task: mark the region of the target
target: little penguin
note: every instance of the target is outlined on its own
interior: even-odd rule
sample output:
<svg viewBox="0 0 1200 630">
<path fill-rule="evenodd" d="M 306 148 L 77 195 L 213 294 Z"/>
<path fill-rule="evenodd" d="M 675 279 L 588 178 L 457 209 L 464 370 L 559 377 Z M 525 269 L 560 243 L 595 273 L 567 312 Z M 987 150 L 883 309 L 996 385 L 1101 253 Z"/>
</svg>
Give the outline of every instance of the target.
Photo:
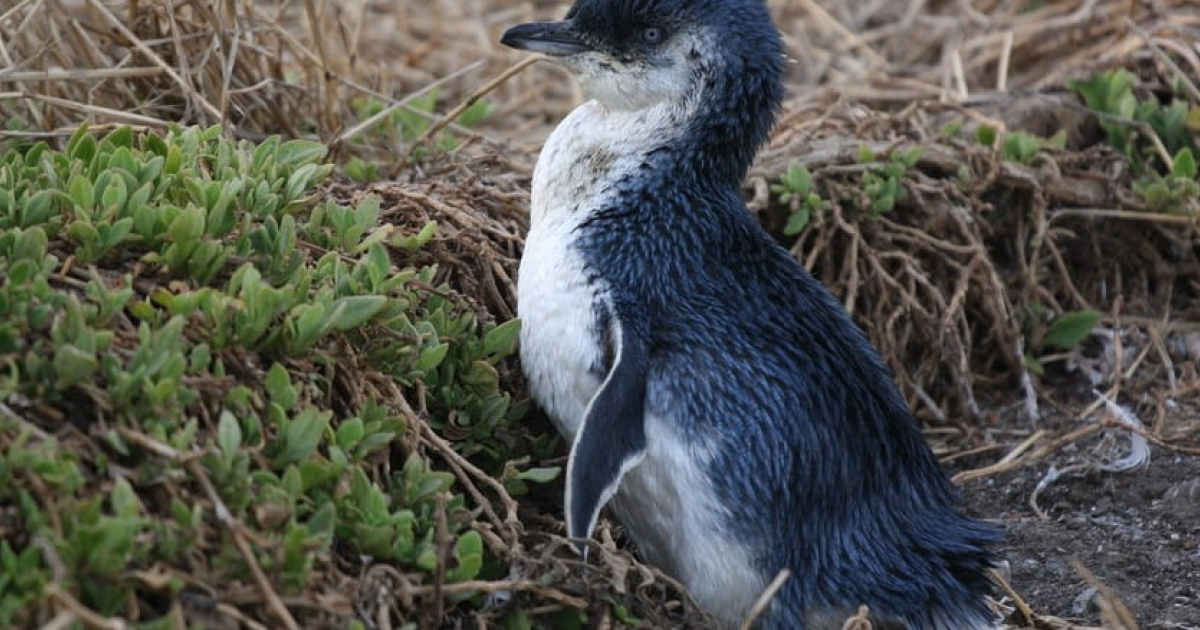
<svg viewBox="0 0 1200 630">
<path fill-rule="evenodd" d="M 602 508 L 609 505 L 645 560 L 680 580 L 702 608 L 727 627 L 741 625 L 773 579 L 785 569 L 790 573 L 754 626 L 766 630 L 835 628 L 866 604 L 877 627 L 943 630 L 995 628 L 996 620 L 987 599 L 999 528 L 963 513 L 956 490 L 935 458 L 881 357 L 837 300 L 761 227 L 742 201 L 741 186 L 754 156 L 773 126 L 783 96 L 781 37 L 763 0 L 577 0 L 562 21 L 514 25 L 500 39 L 507 46 L 543 54 L 572 73 L 587 99 L 556 126 L 540 153 L 531 184 L 531 225 L 519 269 L 520 357 L 533 397 L 572 445 L 566 473 L 565 518 L 569 538 L 590 538 Z"/>
</svg>

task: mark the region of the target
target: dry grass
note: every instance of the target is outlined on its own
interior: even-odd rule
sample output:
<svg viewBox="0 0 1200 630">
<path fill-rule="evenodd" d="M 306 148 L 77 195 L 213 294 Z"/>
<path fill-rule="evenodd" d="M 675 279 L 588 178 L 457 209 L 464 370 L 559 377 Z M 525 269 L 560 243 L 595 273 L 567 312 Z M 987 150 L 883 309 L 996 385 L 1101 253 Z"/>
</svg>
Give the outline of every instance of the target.
<svg viewBox="0 0 1200 630">
<path fill-rule="evenodd" d="M 1124 285 L 1125 315 L 1189 317 L 1187 299 L 1128 270 L 1134 266 L 1178 269 L 1174 284 L 1196 270 L 1195 260 L 1165 264 L 1160 252 L 1194 238 L 1189 218 L 1129 212 L 1128 170 L 1118 157 L 1098 146 L 1096 122 L 1064 88 L 1064 81 L 1101 69 L 1124 66 L 1138 69 L 1152 91 L 1182 76 L 1187 93 L 1195 93 L 1200 70 L 1200 18 L 1183 1 L 1148 4 L 1125 2 L 880 2 L 819 3 L 801 0 L 779 10 L 797 80 L 782 123 L 753 173 L 757 207 L 766 210 L 765 184 L 797 159 L 808 166 L 830 195 L 845 193 L 846 172 L 856 170 L 858 148 L 864 144 L 879 152 L 920 146 L 924 154 L 908 184 L 914 198 L 905 210 L 875 224 L 852 220 L 837 206 L 793 246 L 796 254 L 838 293 L 883 350 L 915 407 L 938 424 L 952 424 L 969 433 L 979 430 L 984 410 L 974 389 L 1003 383 L 1023 385 L 1022 414 L 1036 421 L 1036 394 L 1024 369 L 1020 314 L 1036 303 L 1057 313 L 1112 306 L 1112 282 Z M 954 119 L 991 126 L 1001 132 L 1021 130 L 1048 136 L 1061 129 L 1070 132 L 1070 148 L 1027 167 L 999 160 L 988 148 L 939 138 L 941 126 Z M 1094 265 L 1097 251 L 1121 253 L 1120 262 Z M 953 181 L 962 165 L 970 167 L 971 185 L 964 188 Z"/>
</svg>

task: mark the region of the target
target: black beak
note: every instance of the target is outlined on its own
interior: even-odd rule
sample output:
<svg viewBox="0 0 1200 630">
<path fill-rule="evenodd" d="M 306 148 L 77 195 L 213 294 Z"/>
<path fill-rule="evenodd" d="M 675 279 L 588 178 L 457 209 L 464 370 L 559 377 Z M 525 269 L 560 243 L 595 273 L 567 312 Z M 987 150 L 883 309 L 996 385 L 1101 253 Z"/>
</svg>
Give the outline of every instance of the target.
<svg viewBox="0 0 1200 630">
<path fill-rule="evenodd" d="M 594 49 L 583 41 L 574 29 L 574 24 L 570 20 L 558 22 L 520 24 L 507 30 L 501 38 L 500 43 L 510 47 L 553 56 L 566 56 Z"/>
</svg>

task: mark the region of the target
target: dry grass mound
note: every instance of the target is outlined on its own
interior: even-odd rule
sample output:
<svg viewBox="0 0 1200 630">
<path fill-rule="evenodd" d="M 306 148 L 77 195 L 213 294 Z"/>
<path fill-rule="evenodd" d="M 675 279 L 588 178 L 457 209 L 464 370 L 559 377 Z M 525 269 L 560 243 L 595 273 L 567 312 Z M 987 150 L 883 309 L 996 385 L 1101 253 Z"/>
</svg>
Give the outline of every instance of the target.
<svg viewBox="0 0 1200 630">
<path fill-rule="evenodd" d="M 1164 212 L 1131 193 L 1143 158 L 1113 149 L 1102 126 L 1122 124 L 1143 132 L 1161 169 L 1172 160 L 1160 138 L 1142 122 L 1119 122 L 1096 112 L 1066 85 L 1108 68 L 1128 67 L 1138 73 L 1140 100 L 1178 101 L 1190 113 L 1199 101 L 1200 22 L 1184 1 L 1147 5 L 1099 1 L 1043 4 L 1025 2 L 843 3 L 829 7 L 812 2 L 791 3 L 780 20 L 799 79 L 781 124 L 754 172 L 754 207 L 763 210 L 775 203 L 770 220 L 779 228 L 787 219 L 769 194 L 769 185 L 795 163 L 805 164 L 834 207 L 828 216 L 818 214 L 793 247 L 799 258 L 833 288 L 887 356 L 915 407 L 935 423 L 977 428 L 983 409 L 974 390 L 980 386 L 1024 382 L 1024 416 L 1037 419 L 1035 392 L 1025 366 L 1055 316 L 1086 310 L 1108 311 L 1104 326 L 1122 328 L 1121 315 L 1153 319 L 1190 319 L 1194 256 L 1176 254 L 1193 249 L 1195 198 Z M 915 149 L 921 155 L 902 178 L 911 197 L 879 220 L 861 221 L 864 163 Z M 1063 133 L 1063 141 L 1015 161 L 1005 145 Z M 1176 151 L 1199 131 L 1194 120 L 1172 143 Z M 978 141 L 978 128 L 988 128 L 987 142 Z"/>
</svg>

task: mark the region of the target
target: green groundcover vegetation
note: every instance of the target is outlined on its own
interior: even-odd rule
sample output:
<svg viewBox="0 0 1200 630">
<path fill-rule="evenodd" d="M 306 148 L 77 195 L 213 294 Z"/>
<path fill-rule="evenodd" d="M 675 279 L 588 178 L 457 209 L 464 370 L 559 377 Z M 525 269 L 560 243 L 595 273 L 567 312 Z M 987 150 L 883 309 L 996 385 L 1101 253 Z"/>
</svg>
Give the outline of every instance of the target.
<svg viewBox="0 0 1200 630">
<path fill-rule="evenodd" d="M 497 367 L 514 352 L 519 324 L 484 322 L 434 281 L 434 268 L 403 268 L 404 255 L 433 236 L 435 224 L 413 235 L 379 227 L 376 199 L 351 208 L 320 200 L 313 188 L 332 171 L 318 143 L 269 139 L 257 146 L 223 139 L 219 129 L 180 128 L 161 136 L 122 128 L 100 137 L 83 128 L 60 153 L 42 142 L 0 147 L 0 628 L 45 624 L 49 597 L 153 627 L 171 627 L 169 609 L 183 590 L 205 592 L 214 597 L 229 583 L 253 584 L 257 568 L 284 597 L 353 564 L 376 560 L 453 583 L 507 572 L 486 549 L 455 475 L 431 465 L 411 424 L 418 419 L 454 436 L 457 453 L 520 492 L 524 481 L 545 481 L 555 470 L 517 470 L 508 463 L 536 446 L 513 427 L 528 407 L 500 390 Z"/>
</svg>

